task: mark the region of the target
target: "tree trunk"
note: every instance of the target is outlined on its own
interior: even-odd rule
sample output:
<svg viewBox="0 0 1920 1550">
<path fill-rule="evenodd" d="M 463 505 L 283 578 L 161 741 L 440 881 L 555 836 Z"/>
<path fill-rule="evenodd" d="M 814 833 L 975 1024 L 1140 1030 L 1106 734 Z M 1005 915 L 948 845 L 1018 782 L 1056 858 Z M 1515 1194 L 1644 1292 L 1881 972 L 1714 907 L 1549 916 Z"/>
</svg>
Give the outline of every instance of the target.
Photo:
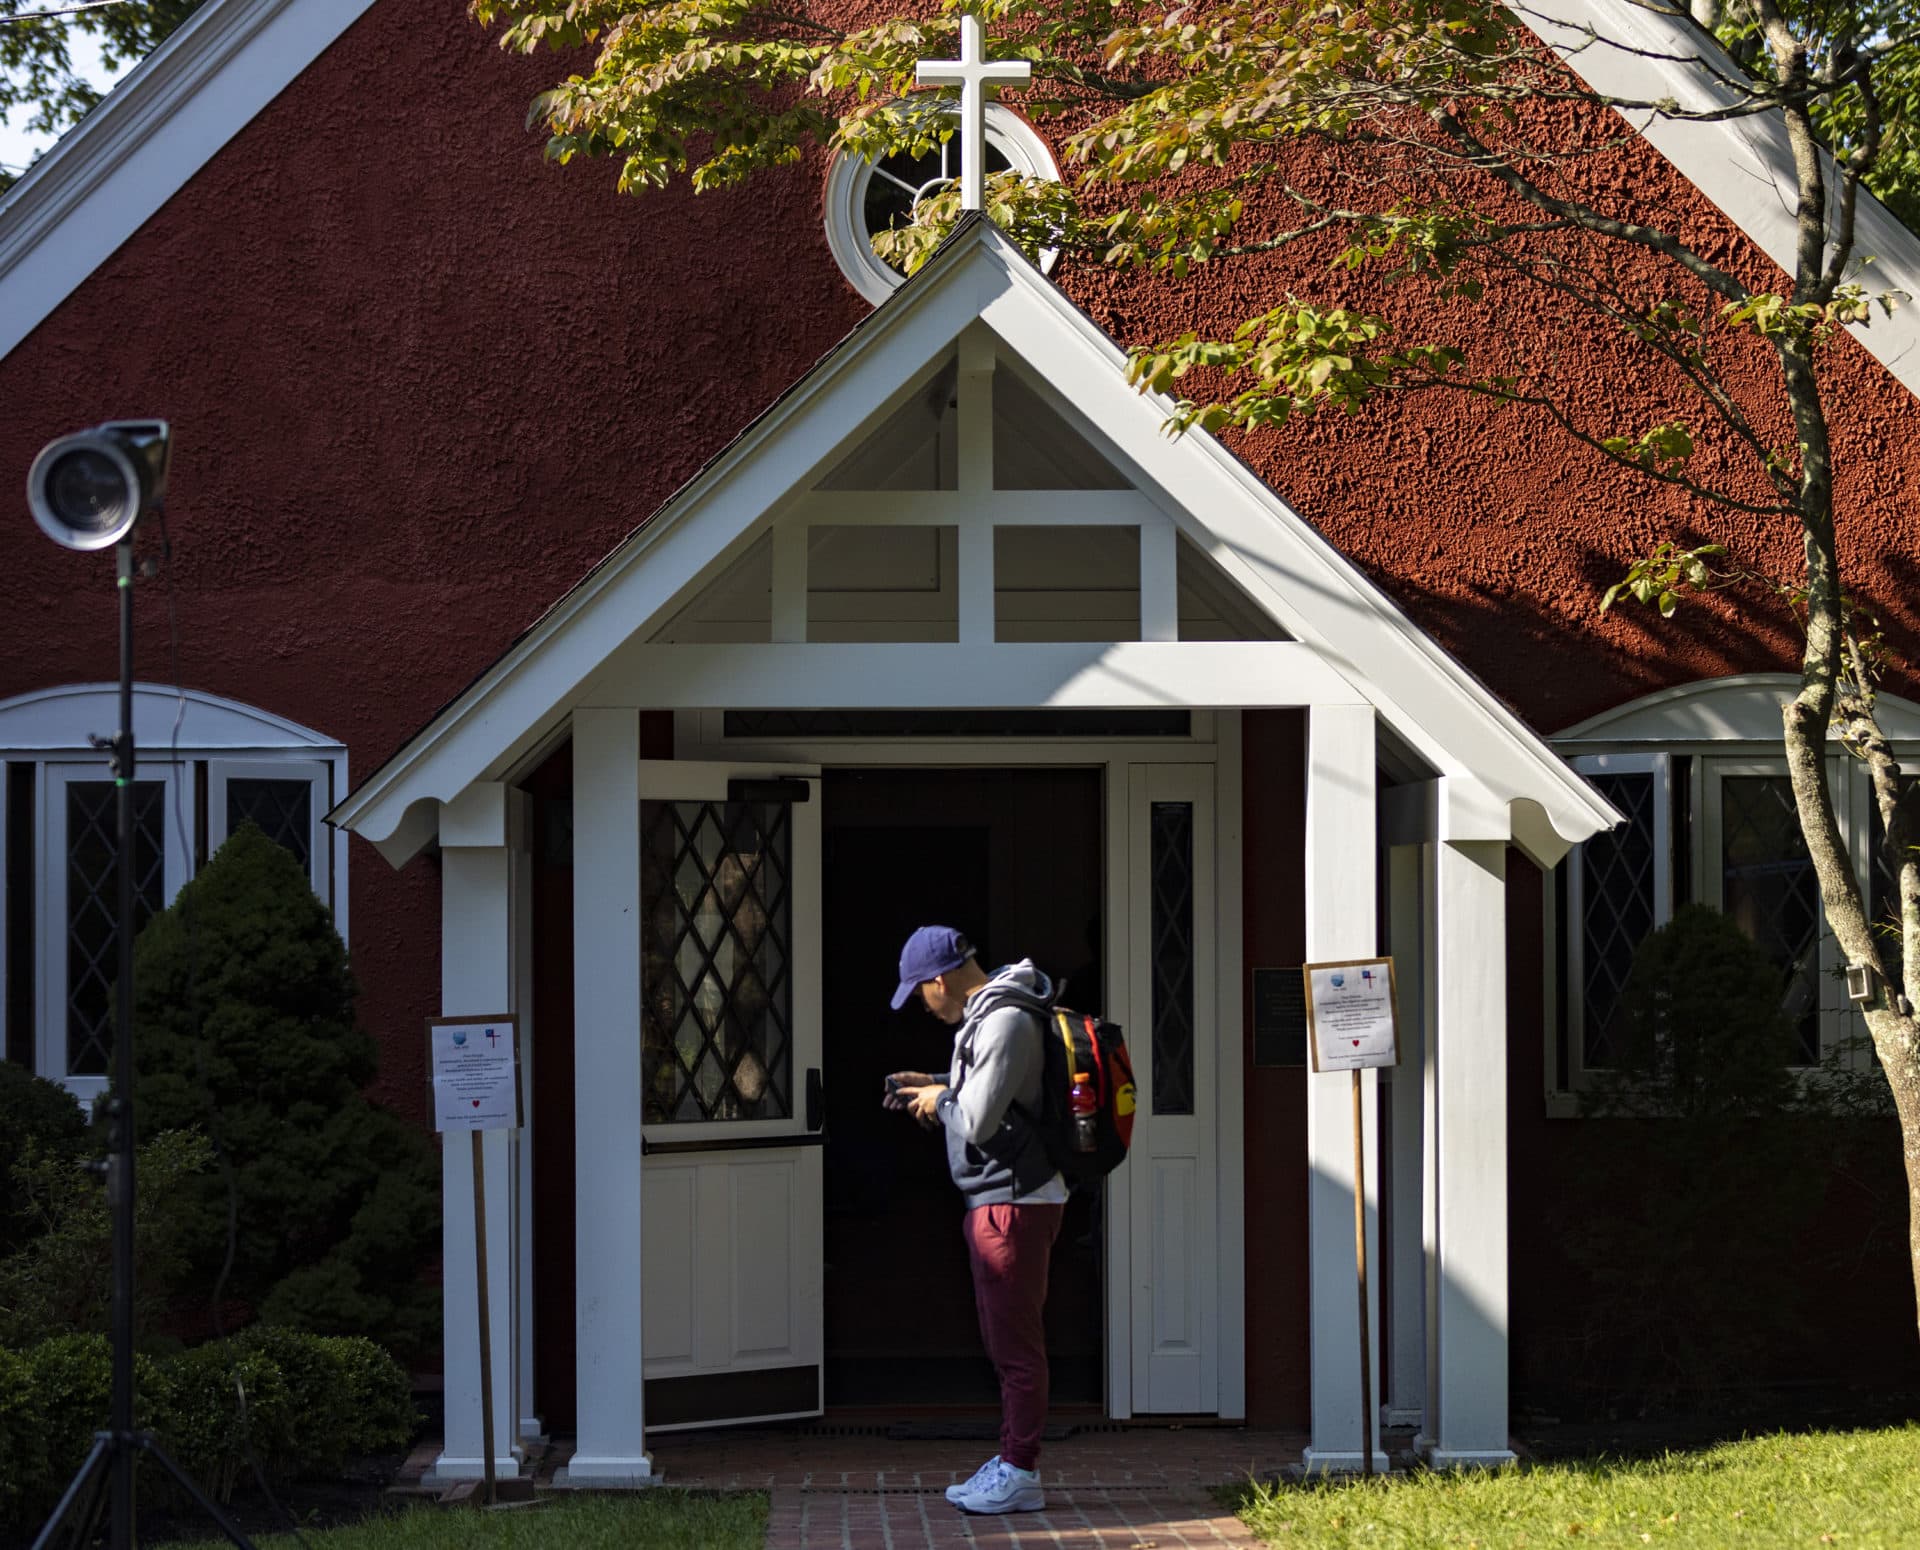
<svg viewBox="0 0 1920 1550">
<path fill-rule="evenodd" d="M 1909 1207 L 1909 1249 L 1913 1265 L 1920 1273 L 1920 1023 L 1890 1006 L 1867 1012 L 1866 1020 L 1893 1097 L 1901 1128 Z M 1916 1323 L 1920 1326 L 1920 1280 L 1916 1280 Z"/>
</svg>

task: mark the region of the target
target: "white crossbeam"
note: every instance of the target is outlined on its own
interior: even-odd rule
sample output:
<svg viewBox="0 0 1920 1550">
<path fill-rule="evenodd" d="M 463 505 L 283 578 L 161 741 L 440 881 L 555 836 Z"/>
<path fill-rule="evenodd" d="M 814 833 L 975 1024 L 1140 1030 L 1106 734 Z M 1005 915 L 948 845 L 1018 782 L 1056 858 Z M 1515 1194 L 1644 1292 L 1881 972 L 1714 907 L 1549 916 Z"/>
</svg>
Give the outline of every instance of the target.
<svg viewBox="0 0 1920 1550">
<path fill-rule="evenodd" d="M 1309 647 L 1293 642 L 1127 642 L 1099 643 L 632 645 L 619 652 L 595 678 L 592 694 L 611 694 L 625 686 L 657 708 L 987 708 L 1021 707 L 1144 708 L 1288 707 L 1365 704 L 1363 696 Z"/>
<path fill-rule="evenodd" d="M 806 526 L 961 526 L 972 522 L 1001 526 L 1171 526 L 1168 517 L 1156 503 L 1136 490 L 1123 490 L 943 491 L 815 491 L 797 500 L 782 520 Z"/>
</svg>

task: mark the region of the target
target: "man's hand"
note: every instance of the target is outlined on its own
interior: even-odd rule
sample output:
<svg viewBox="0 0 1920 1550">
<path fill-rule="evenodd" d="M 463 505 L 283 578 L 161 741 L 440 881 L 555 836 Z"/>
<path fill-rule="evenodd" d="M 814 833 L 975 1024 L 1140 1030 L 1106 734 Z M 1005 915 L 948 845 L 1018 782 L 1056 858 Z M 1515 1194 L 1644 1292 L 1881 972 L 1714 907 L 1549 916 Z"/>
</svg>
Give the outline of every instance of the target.
<svg viewBox="0 0 1920 1550">
<path fill-rule="evenodd" d="M 894 1110 L 904 1110 L 909 1106 L 905 1095 L 906 1091 L 927 1086 L 933 1080 L 928 1073 L 914 1071 L 903 1071 L 890 1074 L 885 1080 L 885 1094 L 882 1101 L 884 1107 Z"/>
<path fill-rule="evenodd" d="M 906 1101 L 910 1114 L 924 1126 L 930 1127 L 937 1123 L 935 1107 L 940 1096 L 947 1091 L 946 1084 L 930 1083 L 914 1087 L 903 1086 L 899 1090 L 899 1096 Z"/>
</svg>

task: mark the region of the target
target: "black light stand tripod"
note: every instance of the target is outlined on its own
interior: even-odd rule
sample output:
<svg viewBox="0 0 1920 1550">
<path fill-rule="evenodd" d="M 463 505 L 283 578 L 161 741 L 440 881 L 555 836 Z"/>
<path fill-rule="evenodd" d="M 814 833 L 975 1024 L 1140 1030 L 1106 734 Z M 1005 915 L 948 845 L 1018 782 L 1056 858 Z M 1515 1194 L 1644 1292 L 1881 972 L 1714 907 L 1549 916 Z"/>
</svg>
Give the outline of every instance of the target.
<svg viewBox="0 0 1920 1550">
<path fill-rule="evenodd" d="M 33 1543 L 33 1550 L 50 1550 L 64 1530 L 75 1548 L 93 1544 L 103 1506 L 110 1505 L 107 1540 L 112 1550 L 133 1550 L 135 1543 L 135 1460 L 142 1452 L 152 1457 L 240 1550 L 254 1550 L 249 1540 L 147 1433 L 134 1428 L 134 1236 L 135 1150 L 132 1009 L 135 871 L 133 805 L 135 746 L 132 703 L 132 592 L 135 578 L 131 526 L 116 544 L 119 624 L 119 729 L 110 740 L 94 740 L 109 749 L 116 792 L 117 969 L 112 1093 L 103 1112 L 109 1128 L 105 1174 L 112 1228 L 111 1340 L 112 1383 L 109 1428 L 96 1433 L 93 1447 Z M 66 455 L 87 456 L 84 448 Z"/>
</svg>

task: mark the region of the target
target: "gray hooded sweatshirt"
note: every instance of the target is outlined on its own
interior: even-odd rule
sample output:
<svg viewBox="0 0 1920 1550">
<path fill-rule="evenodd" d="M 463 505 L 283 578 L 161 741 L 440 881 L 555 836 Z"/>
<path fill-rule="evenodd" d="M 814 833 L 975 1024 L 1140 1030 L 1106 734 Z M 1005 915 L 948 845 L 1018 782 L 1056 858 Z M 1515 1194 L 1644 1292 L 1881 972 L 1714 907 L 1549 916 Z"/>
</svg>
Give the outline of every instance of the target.
<svg viewBox="0 0 1920 1550">
<path fill-rule="evenodd" d="M 1064 1203 L 1069 1196 L 1065 1182 L 1046 1155 L 1044 1142 L 1026 1117 L 1041 1112 L 1044 1025 L 1032 1002 L 1047 1002 L 1053 993 L 1050 979 L 1028 959 L 1000 969 L 966 1001 L 966 1014 L 956 1033 L 952 1068 L 942 1079 L 947 1085 L 934 1110 L 945 1128 L 950 1173 L 969 1207 L 1009 1203 Z"/>
</svg>

